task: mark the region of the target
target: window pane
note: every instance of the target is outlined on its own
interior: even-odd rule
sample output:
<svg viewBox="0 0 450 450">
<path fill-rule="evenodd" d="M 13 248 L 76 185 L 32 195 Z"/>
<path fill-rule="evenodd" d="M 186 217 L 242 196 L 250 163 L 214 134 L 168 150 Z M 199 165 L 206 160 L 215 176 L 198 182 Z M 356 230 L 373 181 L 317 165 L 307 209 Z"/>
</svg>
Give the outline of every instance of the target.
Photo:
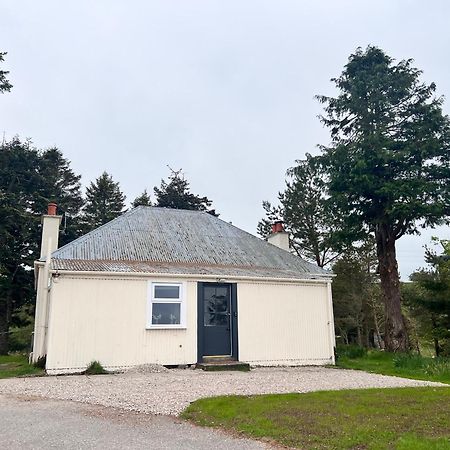
<svg viewBox="0 0 450 450">
<path fill-rule="evenodd" d="M 160 285 L 155 285 L 154 290 L 154 298 L 161 299 L 178 299 L 180 298 L 179 293 L 180 295 L 180 287 L 178 286 Z"/>
<path fill-rule="evenodd" d="M 229 326 L 229 315 L 226 313 L 205 313 L 204 316 L 204 326 Z"/>
<path fill-rule="evenodd" d="M 170 325 L 180 324 L 180 303 L 153 303 L 152 308 L 152 325 L 165 324 L 163 325 L 172 324 Z"/>
</svg>

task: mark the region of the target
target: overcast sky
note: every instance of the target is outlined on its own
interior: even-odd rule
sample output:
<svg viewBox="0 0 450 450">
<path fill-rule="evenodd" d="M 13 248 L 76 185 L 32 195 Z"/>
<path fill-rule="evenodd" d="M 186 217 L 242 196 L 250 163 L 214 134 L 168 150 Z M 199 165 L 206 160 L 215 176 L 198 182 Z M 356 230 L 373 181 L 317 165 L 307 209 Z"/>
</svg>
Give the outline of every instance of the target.
<svg viewBox="0 0 450 450">
<path fill-rule="evenodd" d="M 152 191 L 169 172 L 167 166 L 183 169 L 194 193 L 209 196 L 221 218 L 255 234 L 257 221 L 263 216 L 261 200 L 275 200 L 277 192 L 283 188 L 285 171 L 307 152 L 318 154 L 317 144 L 328 144 L 329 135 L 316 118 L 322 109 L 313 96 L 317 94 L 337 94 L 329 78 L 339 75 L 349 56 L 358 46 L 377 45 L 395 59 L 414 58 L 416 66 L 424 71 L 423 81 L 436 82 L 438 93 L 450 97 L 450 3 L 446 1 L 275 1 L 114 0 L 40 1 L 0 0 L 0 51 L 8 51 L 3 69 L 9 70 L 13 91 L 0 97 L 0 127 L 8 139 L 17 134 L 22 138 L 30 137 L 38 148 L 57 146 L 71 162 L 85 185 L 106 170 L 119 182 L 129 202 L 145 189 Z M 423 246 L 433 234 L 449 238 L 448 227 L 437 230 L 428 230 L 419 237 L 402 237 L 397 246 L 402 278 L 423 264 Z M 443 108 L 450 113 L 450 99 Z"/>
</svg>

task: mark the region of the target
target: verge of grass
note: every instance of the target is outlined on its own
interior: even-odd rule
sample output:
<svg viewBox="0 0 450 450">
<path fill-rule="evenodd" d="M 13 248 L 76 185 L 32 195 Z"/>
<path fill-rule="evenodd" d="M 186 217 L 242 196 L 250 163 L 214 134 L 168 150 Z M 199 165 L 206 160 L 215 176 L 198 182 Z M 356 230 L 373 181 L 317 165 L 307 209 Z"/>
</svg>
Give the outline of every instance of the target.
<svg viewBox="0 0 450 450">
<path fill-rule="evenodd" d="M 251 437 L 269 439 L 290 447 L 314 449 L 353 449 L 357 448 L 372 449 L 450 449 L 450 388 L 421 388 L 372 389 L 318 392 L 302 394 L 285 394 L 275 395 L 218 397 L 198 400 L 190 405 L 181 416 L 201 426 L 219 427 Z"/>
<path fill-rule="evenodd" d="M 0 355 L 0 379 L 5 378 L 15 377 L 27 375 L 38 375 L 45 374 L 43 370 L 32 365 L 28 364 L 28 356 L 21 354 L 13 354 L 11 355 Z"/>
<path fill-rule="evenodd" d="M 379 351 L 372 350 L 367 352 L 364 356 L 350 357 L 344 354 L 337 359 L 336 366 L 342 368 L 353 369 L 382 374 L 396 376 L 413 379 L 435 381 L 450 384 L 450 358 L 429 358 L 416 355 L 402 355 Z"/>
</svg>

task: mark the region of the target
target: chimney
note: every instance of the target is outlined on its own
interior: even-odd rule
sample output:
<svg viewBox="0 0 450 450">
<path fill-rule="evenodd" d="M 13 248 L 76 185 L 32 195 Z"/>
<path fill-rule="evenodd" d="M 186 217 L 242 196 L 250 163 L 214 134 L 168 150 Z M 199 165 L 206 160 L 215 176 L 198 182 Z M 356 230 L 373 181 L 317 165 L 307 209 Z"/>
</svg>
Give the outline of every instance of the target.
<svg viewBox="0 0 450 450">
<path fill-rule="evenodd" d="M 290 251 L 289 240 L 289 234 L 284 229 L 283 222 L 277 220 L 272 226 L 272 233 L 268 237 L 267 241 L 272 244 L 286 251 Z"/>
<path fill-rule="evenodd" d="M 46 258 L 48 250 L 50 254 L 58 248 L 59 228 L 62 216 L 56 215 L 57 205 L 54 203 L 49 203 L 48 206 L 47 214 L 43 215 L 41 220 L 42 226 L 42 234 L 41 245 L 40 258 Z"/>
</svg>

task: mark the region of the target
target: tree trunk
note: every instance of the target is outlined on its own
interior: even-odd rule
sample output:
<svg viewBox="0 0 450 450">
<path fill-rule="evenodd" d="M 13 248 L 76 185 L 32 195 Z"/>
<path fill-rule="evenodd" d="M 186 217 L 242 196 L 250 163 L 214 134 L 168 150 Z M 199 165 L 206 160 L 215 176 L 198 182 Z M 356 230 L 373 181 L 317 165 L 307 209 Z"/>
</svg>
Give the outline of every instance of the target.
<svg viewBox="0 0 450 450">
<path fill-rule="evenodd" d="M 5 355 L 8 353 L 9 347 L 9 325 L 8 323 L 6 311 L 4 311 L 0 303 L 0 355 Z"/>
<path fill-rule="evenodd" d="M 395 242 L 395 234 L 390 226 L 384 224 L 377 225 L 376 234 L 377 254 L 379 265 L 379 270 L 385 309 L 385 336 L 384 334 L 385 350 L 393 352 L 404 352 L 409 350 L 408 338 L 405 321 L 401 309 L 400 282 L 396 257 Z"/>
<path fill-rule="evenodd" d="M 436 357 L 439 357 L 440 355 L 440 349 L 439 340 L 435 337 L 433 337 L 433 340 L 435 352 Z M 433 313 L 431 317 L 432 326 L 433 332 L 437 327 L 436 319 Z"/>
</svg>

